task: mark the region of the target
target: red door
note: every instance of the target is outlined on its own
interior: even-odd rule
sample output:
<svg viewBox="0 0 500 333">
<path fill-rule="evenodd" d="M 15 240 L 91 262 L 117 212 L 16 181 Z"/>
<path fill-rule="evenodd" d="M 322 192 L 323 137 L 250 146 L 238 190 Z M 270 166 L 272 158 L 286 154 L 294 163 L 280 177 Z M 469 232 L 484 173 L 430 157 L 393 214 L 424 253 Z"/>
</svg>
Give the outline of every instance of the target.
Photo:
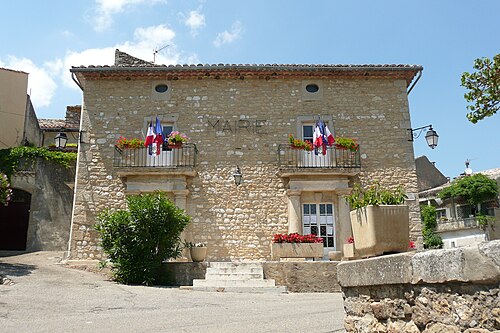
<svg viewBox="0 0 500 333">
<path fill-rule="evenodd" d="M 0 205 L 0 250 L 25 250 L 26 248 L 27 234 L 29 218 L 31 195 L 25 191 L 14 189 L 12 199 L 7 206 Z"/>
</svg>

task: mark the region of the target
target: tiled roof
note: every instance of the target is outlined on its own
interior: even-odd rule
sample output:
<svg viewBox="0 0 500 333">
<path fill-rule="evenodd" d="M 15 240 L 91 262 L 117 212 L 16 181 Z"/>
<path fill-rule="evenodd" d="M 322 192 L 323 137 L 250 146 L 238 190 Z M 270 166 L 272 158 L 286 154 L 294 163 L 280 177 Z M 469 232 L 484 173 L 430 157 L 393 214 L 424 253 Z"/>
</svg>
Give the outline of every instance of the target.
<svg viewBox="0 0 500 333">
<path fill-rule="evenodd" d="M 107 65 L 99 66 L 86 66 L 72 67 L 71 72 L 76 73 L 80 80 L 89 79 L 141 78 L 174 80 L 182 78 L 195 78 L 199 79 L 208 78 L 218 79 L 223 78 L 233 78 L 244 79 L 248 77 L 254 77 L 265 79 L 295 77 L 330 77 L 334 76 L 379 77 L 388 77 L 405 79 L 409 86 L 416 74 L 424 68 L 419 65 L 397 64 L 363 64 L 359 65 L 349 64 L 213 64 L 159 65 L 133 57 L 116 49 L 115 54 L 115 64 L 111 66 Z"/>
<path fill-rule="evenodd" d="M 51 130 L 58 131 L 64 128 L 64 129 L 68 130 L 78 130 L 79 128 L 79 124 L 74 122 L 66 122 L 66 120 L 62 119 L 39 119 L 39 125 L 42 130 L 46 130 L 50 131 Z"/>
<path fill-rule="evenodd" d="M 4 70 L 12 72 L 19 73 L 28 74 L 27 72 L 16 70 L 6 68 L 0 67 L 0 70 Z"/>
</svg>

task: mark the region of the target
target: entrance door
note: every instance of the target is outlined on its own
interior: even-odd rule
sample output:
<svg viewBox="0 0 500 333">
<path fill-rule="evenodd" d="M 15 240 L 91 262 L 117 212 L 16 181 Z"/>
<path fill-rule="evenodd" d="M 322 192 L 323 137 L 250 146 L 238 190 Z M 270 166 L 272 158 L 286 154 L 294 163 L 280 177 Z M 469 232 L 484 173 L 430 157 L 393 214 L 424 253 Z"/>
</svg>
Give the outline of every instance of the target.
<svg viewBox="0 0 500 333">
<path fill-rule="evenodd" d="M 323 203 L 317 204 L 303 204 L 303 234 L 313 234 L 323 238 L 324 251 L 325 255 L 328 255 L 328 251 L 332 251 L 336 249 L 335 238 L 335 219 L 334 215 L 333 204 Z"/>
<path fill-rule="evenodd" d="M 31 196 L 28 192 L 16 189 L 13 189 L 12 199 L 7 206 L 0 205 L 0 250 L 26 250 L 27 234 L 30 208 Z"/>
</svg>

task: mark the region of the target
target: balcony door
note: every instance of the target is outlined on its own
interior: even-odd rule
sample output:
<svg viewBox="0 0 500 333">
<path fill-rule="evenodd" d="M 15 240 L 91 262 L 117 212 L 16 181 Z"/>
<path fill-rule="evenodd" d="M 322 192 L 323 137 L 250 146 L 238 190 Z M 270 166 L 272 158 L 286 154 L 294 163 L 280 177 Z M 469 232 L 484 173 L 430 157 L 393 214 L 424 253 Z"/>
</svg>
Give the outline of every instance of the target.
<svg viewBox="0 0 500 333">
<path fill-rule="evenodd" d="M 314 151 L 308 152 L 306 151 L 302 151 L 301 164 L 302 167 L 330 167 L 334 166 L 335 157 L 333 153 L 328 153 L 324 155 L 319 151 L 317 156 Z M 302 124 L 302 131 L 301 135 L 303 140 L 313 143 L 313 134 L 315 126 L 315 122 L 308 122 Z"/>
</svg>

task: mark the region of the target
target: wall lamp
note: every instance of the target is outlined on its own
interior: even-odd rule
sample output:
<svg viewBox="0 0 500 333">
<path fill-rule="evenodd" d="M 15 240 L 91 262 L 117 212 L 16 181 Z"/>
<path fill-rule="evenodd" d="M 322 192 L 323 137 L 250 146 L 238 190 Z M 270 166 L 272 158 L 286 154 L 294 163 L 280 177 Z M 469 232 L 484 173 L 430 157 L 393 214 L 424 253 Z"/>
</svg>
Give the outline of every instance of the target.
<svg viewBox="0 0 500 333">
<path fill-rule="evenodd" d="M 410 133 L 410 139 L 407 141 L 413 141 L 420 136 L 424 129 L 429 128 L 425 136 L 428 146 L 432 149 L 434 149 L 438 144 L 438 140 L 439 136 L 436 131 L 433 130 L 432 125 L 428 125 L 426 126 L 421 127 L 414 129 L 407 129 Z"/>
<path fill-rule="evenodd" d="M 236 186 L 239 186 L 242 182 L 242 174 L 240 169 L 238 165 L 237 167 L 233 174 L 234 179 Z"/>
<path fill-rule="evenodd" d="M 68 139 L 67 135 L 63 132 L 59 132 L 55 138 L 55 147 L 58 149 L 64 149 L 66 146 Z"/>
</svg>

